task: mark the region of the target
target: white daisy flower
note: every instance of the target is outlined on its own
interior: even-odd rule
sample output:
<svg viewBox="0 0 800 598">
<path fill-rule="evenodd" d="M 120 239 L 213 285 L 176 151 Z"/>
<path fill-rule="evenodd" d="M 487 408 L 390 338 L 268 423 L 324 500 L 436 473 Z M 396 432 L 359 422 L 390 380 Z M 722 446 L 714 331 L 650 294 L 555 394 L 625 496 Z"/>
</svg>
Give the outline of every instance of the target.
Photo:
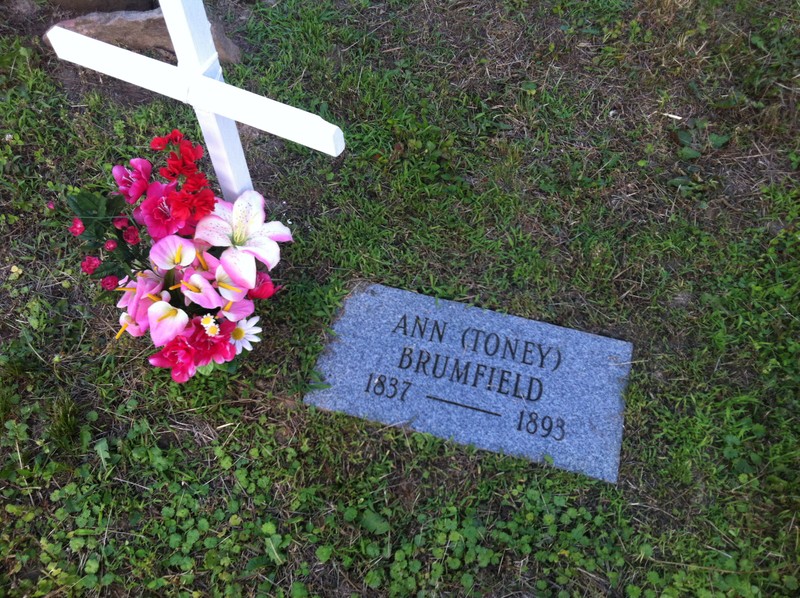
<svg viewBox="0 0 800 598">
<path fill-rule="evenodd" d="M 262 331 L 261 327 L 256 326 L 260 318 L 256 316 L 252 318 L 239 320 L 231 333 L 230 342 L 235 346 L 237 356 L 241 353 L 243 349 L 252 350 L 251 343 L 260 341 L 260 338 L 256 335 Z"/>
</svg>

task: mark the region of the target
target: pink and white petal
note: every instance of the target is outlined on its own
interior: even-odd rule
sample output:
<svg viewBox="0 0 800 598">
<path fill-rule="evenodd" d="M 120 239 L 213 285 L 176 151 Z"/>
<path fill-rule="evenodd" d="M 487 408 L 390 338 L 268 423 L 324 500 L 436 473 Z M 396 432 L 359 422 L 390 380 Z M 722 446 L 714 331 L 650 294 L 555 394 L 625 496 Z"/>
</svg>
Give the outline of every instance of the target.
<svg viewBox="0 0 800 598">
<path fill-rule="evenodd" d="M 170 270 L 174 268 L 175 245 L 174 243 L 175 235 L 165 237 L 154 244 L 149 253 L 150 261 L 159 268 L 165 270 Z"/>
<path fill-rule="evenodd" d="M 215 198 L 218 200 L 216 201 L 213 213 L 221 218 L 226 222 L 230 224 L 232 222 L 233 202 L 228 202 L 219 198 Z"/>
<path fill-rule="evenodd" d="M 270 270 L 276 266 L 280 260 L 280 249 L 277 243 L 268 237 L 255 237 L 248 239 L 247 245 L 240 248 L 241 251 L 251 254 L 267 266 Z"/>
<path fill-rule="evenodd" d="M 221 265 L 216 268 L 215 277 L 219 294 L 227 301 L 239 301 L 245 298 L 248 290 L 243 288 L 238 288 L 232 278 L 225 272 L 224 268 Z M 236 291 L 221 285 L 227 285 L 238 289 Z"/>
<path fill-rule="evenodd" d="M 232 225 L 235 237 L 242 241 L 258 230 L 264 222 L 265 217 L 263 205 L 264 205 L 264 198 L 258 193 L 251 190 L 243 193 L 234 203 L 232 217 Z"/>
<path fill-rule="evenodd" d="M 126 312 L 123 312 L 120 316 L 119 320 L 120 326 L 124 326 L 127 333 L 134 337 L 138 337 L 143 336 L 146 332 L 146 328 L 144 329 L 140 327 L 136 320 Z"/>
<path fill-rule="evenodd" d="M 118 288 L 132 288 L 132 291 L 124 291 L 120 299 L 116 305 L 119 308 L 124 308 L 128 306 L 135 296 L 136 294 L 137 281 L 126 276 L 118 284 Z"/>
<path fill-rule="evenodd" d="M 206 246 L 202 251 L 198 250 L 195 260 L 192 265 L 191 272 L 200 274 L 210 281 L 214 278 L 214 274 L 219 265 L 219 260 L 208 252 Z"/>
<path fill-rule="evenodd" d="M 193 242 L 189 239 L 179 237 L 182 248 L 180 259 L 176 266 L 179 265 L 183 267 L 189 266 L 195 260 L 196 254 L 196 250 Z"/>
<path fill-rule="evenodd" d="M 168 235 L 155 243 L 151 249 L 149 256 L 151 260 L 155 265 L 164 270 L 170 270 L 179 265 L 186 266 L 190 264 L 194 261 L 196 253 L 194 244 L 189 240 L 176 235 Z M 180 256 L 178 254 L 180 247 Z"/>
<path fill-rule="evenodd" d="M 194 274 L 189 278 L 188 283 L 196 288 L 199 288 L 199 292 L 192 291 L 185 283 L 181 288 L 186 298 L 206 309 L 215 309 L 224 305 L 223 299 L 205 278 L 199 274 Z"/>
<path fill-rule="evenodd" d="M 221 217 L 215 214 L 210 214 L 202 219 L 198 224 L 194 236 L 195 239 L 203 241 L 213 246 L 221 246 L 226 247 L 231 246 L 231 239 L 233 232 L 231 225 Z"/>
<path fill-rule="evenodd" d="M 237 287 L 244 288 L 249 290 L 255 287 L 256 279 L 256 266 L 254 256 L 232 247 L 225 250 L 220 257 L 220 264 Z"/>
<path fill-rule="evenodd" d="M 282 223 L 278 221 L 272 221 L 261 224 L 263 225 L 261 226 L 254 236 L 258 237 L 265 236 L 277 242 L 292 242 L 293 240 L 290 229 Z"/>
<path fill-rule="evenodd" d="M 188 323 L 189 319 L 187 314 L 182 310 L 176 308 L 165 301 L 161 301 L 152 304 L 148 309 L 148 320 L 150 327 L 150 333 L 154 346 L 163 346 L 182 332 Z"/>
<path fill-rule="evenodd" d="M 231 321 L 236 322 L 251 315 L 255 311 L 255 306 L 253 300 L 243 299 L 245 300 L 233 303 L 229 310 L 220 310 L 219 314 Z"/>
</svg>

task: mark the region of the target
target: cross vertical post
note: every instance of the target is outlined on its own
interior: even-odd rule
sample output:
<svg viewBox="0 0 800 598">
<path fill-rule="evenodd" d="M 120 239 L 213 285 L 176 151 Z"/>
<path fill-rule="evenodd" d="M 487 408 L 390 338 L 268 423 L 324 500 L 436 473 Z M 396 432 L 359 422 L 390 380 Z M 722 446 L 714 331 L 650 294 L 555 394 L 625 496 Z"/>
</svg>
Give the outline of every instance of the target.
<svg viewBox="0 0 800 598">
<path fill-rule="evenodd" d="M 184 1 L 161 1 L 161 8 L 177 58 L 179 67 L 224 83 L 222 71 L 211 33 L 210 25 L 201 0 Z M 201 128 L 207 149 L 224 198 L 231 203 L 245 191 L 253 189 L 252 183 L 235 120 L 195 107 L 194 110 Z"/>
</svg>

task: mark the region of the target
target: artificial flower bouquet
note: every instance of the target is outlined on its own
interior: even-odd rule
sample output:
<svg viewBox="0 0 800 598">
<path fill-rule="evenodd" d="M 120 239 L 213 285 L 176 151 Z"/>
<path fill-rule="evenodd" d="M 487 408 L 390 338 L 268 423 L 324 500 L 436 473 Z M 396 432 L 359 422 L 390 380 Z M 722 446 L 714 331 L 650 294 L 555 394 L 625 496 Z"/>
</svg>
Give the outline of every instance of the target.
<svg viewBox="0 0 800 598">
<path fill-rule="evenodd" d="M 157 170 L 163 181 L 154 180 L 152 162 L 140 157 L 130 160 L 131 169 L 117 165 L 111 171 L 119 189 L 109 196 L 84 191 L 68 197 L 68 204 L 77 215 L 68 230 L 83 240 L 91 251 L 80 265 L 85 274 L 99 279 L 103 290 L 121 294 L 116 306 L 121 308 L 119 339 L 125 332 L 136 338 L 148 334 L 158 351 L 148 359 L 153 366 L 171 369 L 172 379 L 182 384 L 197 372 L 206 373 L 227 362 L 259 340 L 254 300 L 269 298 L 278 290 L 267 273 L 280 261 L 279 242 L 292 242 L 290 230 L 279 221 L 265 222 L 264 198 L 254 190 L 243 193 L 233 204 L 216 197 L 197 164 L 204 150 L 175 130 L 169 135 L 152 139 L 151 150 L 166 154 L 166 166 Z"/>
</svg>

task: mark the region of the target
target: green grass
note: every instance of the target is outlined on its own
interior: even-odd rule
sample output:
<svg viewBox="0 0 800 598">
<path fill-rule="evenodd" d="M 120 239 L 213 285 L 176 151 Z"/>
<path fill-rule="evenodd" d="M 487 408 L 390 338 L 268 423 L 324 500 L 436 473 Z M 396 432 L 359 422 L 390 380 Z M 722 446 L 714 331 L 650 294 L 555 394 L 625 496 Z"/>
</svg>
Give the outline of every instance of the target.
<svg viewBox="0 0 800 598">
<path fill-rule="evenodd" d="M 229 82 L 320 114 L 343 127 L 349 149 L 336 160 L 250 130 L 243 137 L 254 181 L 296 235 L 274 274 L 287 289 L 261 310 L 265 338 L 235 373 L 198 376 L 180 387 L 146 364 L 147 345 L 134 339 L 113 341 L 118 316 L 80 273 L 81 248 L 69 233 L 65 194 L 75 189 L 110 191 L 112 166 L 145 152 L 150 138 L 175 128 L 200 139 L 191 109 L 156 97 L 130 98 L 130 90 L 59 64 L 35 35 L 18 35 L 12 24 L 0 26 L 0 293 L 5 317 L 0 319 L 0 595 L 167 593 L 173 595 L 350 595 L 723 596 L 792 596 L 798 588 L 800 289 L 797 87 L 800 9 L 797 3 L 699 0 L 497 2 L 287 1 L 279 3 L 215 3 L 245 50 L 243 63 L 225 70 Z M 353 285 L 363 279 L 631 341 L 635 344 L 618 486 L 307 407 L 301 401 L 334 314 Z"/>
</svg>

